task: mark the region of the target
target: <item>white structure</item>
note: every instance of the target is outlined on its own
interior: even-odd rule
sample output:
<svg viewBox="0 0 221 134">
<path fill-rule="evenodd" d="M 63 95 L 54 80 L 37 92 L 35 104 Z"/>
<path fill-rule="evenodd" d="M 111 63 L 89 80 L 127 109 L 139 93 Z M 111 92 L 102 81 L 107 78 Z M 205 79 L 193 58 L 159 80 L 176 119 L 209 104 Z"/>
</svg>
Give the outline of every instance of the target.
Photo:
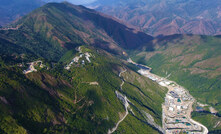
<svg viewBox="0 0 221 134">
<path fill-rule="evenodd" d="M 81 54 L 80 55 L 73 58 L 71 62 L 67 65 L 66 65 L 65 69 L 68 70 L 70 70 L 71 66 L 75 63 L 78 63 L 80 59 L 85 57 L 86 60 L 90 63 L 91 63 L 90 56 L 91 58 L 91 54 L 87 52 L 83 54 L 81 53 L 80 48 L 79 46 L 78 50 L 79 50 Z M 83 60 L 80 62 L 84 65 L 85 64 L 85 60 Z"/>
<path fill-rule="evenodd" d="M 169 111 L 174 111 L 174 108 L 173 107 L 169 107 Z"/>
</svg>

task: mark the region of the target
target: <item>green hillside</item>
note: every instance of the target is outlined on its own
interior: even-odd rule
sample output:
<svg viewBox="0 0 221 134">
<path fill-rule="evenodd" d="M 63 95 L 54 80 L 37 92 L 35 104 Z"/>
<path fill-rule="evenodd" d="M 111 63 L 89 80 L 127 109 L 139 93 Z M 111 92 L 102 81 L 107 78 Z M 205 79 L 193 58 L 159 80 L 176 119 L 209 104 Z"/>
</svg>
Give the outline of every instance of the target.
<svg viewBox="0 0 221 134">
<path fill-rule="evenodd" d="M 129 112 L 125 119 L 117 128 L 116 133 L 161 133 L 161 117 L 162 113 L 161 106 L 164 100 L 166 89 L 158 86 L 157 84 L 143 77 L 135 72 L 134 67 L 118 57 L 128 54 L 123 53 L 124 49 L 131 49 L 147 42 L 152 39 L 152 37 L 140 32 L 133 30 L 111 18 L 81 6 L 75 6 L 68 3 L 50 3 L 34 11 L 21 19 L 15 24 L 11 25 L 16 29 L 0 30 L 0 98 L 0 133 L 97 133 L 106 133 L 115 126 L 118 121 L 125 115 L 125 111 L 124 102 L 117 97 L 117 92 L 126 96 L 130 102 L 128 110 Z M 128 70 L 119 77 L 119 73 L 126 68 Z M 126 83 L 121 86 L 123 78 Z"/>
<path fill-rule="evenodd" d="M 123 50 L 126 48 L 134 48 L 146 43 L 153 38 L 143 33 L 127 27 L 116 20 L 108 16 L 99 13 L 93 10 L 88 9 L 82 6 L 77 6 L 67 3 L 49 3 L 37 9 L 31 13 L 24 17 L 14 24 L 12 24 L 12 27 L 17 27 L 17 30 L 0 30 L 0 42 L 3 41 L 8 43 L 6 44 L 16 44 L 17 47 L 21 47 L 40 57 L 41 57 L 56 61 L 61 58 L 61 56 L 67 52 L 68 50 L 73 49 L 77 46 L 86 44 L 99 47 L 113 53 L 123 55 Z"/>
<path fill-rule="evenodd" d="M 13 62 L 6 63 L 3 58 L 1 61 L 0 68 L 1 72 L 0 87 L 1 87 L 0 94 L 0 103 L 1 107 L 0 114 L 0 131 L 4 133 L 89 133 L 106 133 L 119 119 L 121 115 L 126 113 L 121 101 L 116 96 L 115 92 L 116 90 L 128 96 L 128 98 L 133 104 L 131 107 L 135 115 L 131 113 L 126 117 L 125 121 L 120 124 L 118 132 L 130 133 L 128 132 L 139 133 L 144 132 L 159 133 L 156 128 L 147 123 L 146 118 L 142 112 L 146 112 L 152 115 L 157 124 L 161 124 L 161 104 L 166 90 L 160 87 L 156 84 L 134 72 L 124 64 L 109 54 L 102 50 L 97 50 L 93 48 L 89 48 L 82 47 L 84 52 L 89 52 L 94 56 L 91 59 L 92 63 L 85 63 L 85 65 L 78 64 L 74 64 L 70 70 L 68 71 L 63 68 L 67 63 L 62 64 L 60 63 L 48 70 L 46 69 L 24 75 L 22 72 L 23 68 L 16 65 L 12 65 Z M 121 78 L 117 75 L 122 68 L 127 68 L 129 73 L 125 73 L 123 77 L 130 77 L 132 73 L 135 77 L 134 80 L 142 78 L 142 81 L 130 81 L 124 80 L 128 83 L 123 87 L 123 91 L 120 91 Z M 98 85 L 91 85 L 88 83 L 97 81 Z M 79 53 L 72 54 L 72 58 Z M 137 96 L 130 94 L 134 92 Z"/>
<path fill-rule="evenodd" d="M 221 76 L 221 66 L 220 62 L 221 58 L 221 38 L 219 37 L 204 36 L 190 35 L 175 35 L 156 39 L 152 42 L 141 48 L 132 54 L 134 60 L 140 63 L 145 64 L 151 67 L 153 72 L 161 76 L 167 77 L 170 79 L 175 81 L 189 90 L 192 95 L 200 102 L 204 104 L 208 104 L 218 110 L 219 114 L 221 113 Z M 207 122 L 206 126 L 209 125 Z M 209 127 L 213 130 L 214 128 Z M 218 121 L 221 119 L 219 117 Z"/>
<path fill-rule="evenodd" d="M 152 37 L 128 27 L 119 22 L 115 19 L 82 6 L 76 6 L 65 2 L 63 3 L 49 3 L 22 18 L 12 26 L 16 28 L 0 31 L 0 133 L 97 133 L 106 133 L 114 128 L 118 122 L 122 120 L 114 133 L 163 133 L 162 126 L 162 105 L 167 89 L 159 86 L 157 83 L 137 73 L 137 67 L 125 61 L 125 58 L 131 56 L 133 60 L 139 63 L 145 64 L 153 68 L 153 73 L 166 77 L 187 88 L 194 97 L 200 102 L 209 105 L 204 107 L 206 113 L 195 112 L 199 104 L 194 104 L 193 118 L 204 124 L 211 131 L 215 133 L 220 131 L 221 124 L 215 125 L 220 121 L 220 117 L 208 113 L 210 106 L 214 107 L 220 114 L 221 110 L 221 95 L 219 94 L 221 85 L 221 63 L 219 62 L 221 57 L 221 38 L 217 37 L 190 35 L 176 35 L 153 39 Z"/>
</svg>

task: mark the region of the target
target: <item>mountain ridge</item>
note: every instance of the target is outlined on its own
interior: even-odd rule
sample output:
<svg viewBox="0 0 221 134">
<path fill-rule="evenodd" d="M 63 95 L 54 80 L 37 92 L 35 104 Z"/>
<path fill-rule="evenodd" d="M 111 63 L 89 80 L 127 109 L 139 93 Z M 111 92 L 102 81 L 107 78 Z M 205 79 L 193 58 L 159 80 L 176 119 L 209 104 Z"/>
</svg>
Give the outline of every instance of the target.
<svg viewBox="0 0 221 134">
<path fill-rule="evenodd" d="M 141 29 L 145 32 L 151 35 L 156 36 L 164 35 L 181 34 L 188 34 L 211 35 L 217 35 L 221 34 L 220 25 L 221 20 L 220 15 L 221 11 L 219 10 L 221 9 L 219 5 L 221 4 L 219 0 L 207 1 L 202 0 L 196 1 L 192 0 L 182 1 L 184 0 L 176 1 L 159 0 L 157 1 L 149 1 L 141 0 L 137 1 L 131 0 L 126 2 L 122 1 L 114 1 L 111 3 L 107 3 L 101 0 L 99 0 L 96 2 L 88 5 L 89 7 L 93 7 L 97 10 L 102 12 L 113 16 L 119 19 L 137 27 Z M 174 24 L 175 21 L 178 24 Z"/>
<path fill-rule="evenodd" d="M 121 55 L 125 54 L 123 49 L 129 49 L 136 48 L 143 44 L 147 43 L 153 39 L 152 37 L 142 32 L 135 30 L 124 25 L 112 18 L 99 13 L 93 10 L 88 9 L 82 6 L 76 6 L 71 4 L 67 3 L 51 3 L 47 4 L 40 8 L 35 10 L 14 24 L 19 26 L 18 30 L 1 30 L 0 33 L 5 39 L 12 40 L 16 39 L 17 44 L 22 45 L 28 47 L 32 51 L 37 54 L 34 50 L 35 46 L 42 55 L 53 57 L 46 53 L 48 52 L 40 48 L 48 49 L 55 48 L 57 54 L 63 53 L 69 49 L 72 49 L 79 45 L 83 44 L 92 45 L 98 46 L 105 49 Z M 43 41 L 45 45 L 41 44 L 36 42 Z M 35 41 L 38 45 L 34 45 Z M 18 36 L 14 37 L 15 33 Z M 34 44 L 32 45 L 26 43 L 28 43 Z M 33 39 L 32 34 L 34 37 Z"/>
<path fill-rule="evenodd" d="M 121 118 L 124 113 L 128 110 L 128 115 L 120 124 L 115 132 L 119 133 L 141 133 L 150 132 L 154 134 L 161 133 L 157 126 L 161 126 L 162 113 L 161 104 L 165 95 L 166 89 L 147 79 L 136 72 L 136 67 L 127 63 L 122 57 L 126 54 L 125 49 L 137 48 L 141 45 L 150 41 L 153 38 L 144 33 L 135 33 L 134 30 L 112 19 L 101 15 L 95 11 L 79 6 L 72 5 L 68 3 L 49 3 L 35 10 L 14 24 L 16 28 L 0 29 L 0 46 L 1 50 L 0 57 L 0 122 L 0 133 L 85 133 L 107 133 Z M 131 103 L 125 110 L 124 101 L 117 95 L 126 96 Z M 130 77 L 130 80 L 125 80 L 125 84 L 121 86 L 123 77 Z M 119 73 L 126 68 L 128 70 L 120 77 Z M 137 39 L 140 44 L 133 44 L 133 38 Z M 147 118 L 147 113 L 154 121 Z M 145 41 L 141 40 L 146 37 Z M 121 30 L 121 34 L 117 33 Z"/>
<path fill-rule="evenodd" d="M 149 132 L 155 134 L 161 133 L 162 117 L 162 105 L 167 89 L 160 86 L 155 82 L 140 75 L 137 71 L 138 67 L 128 63 L 125 59 L 130 56 L 137 62 L 151 66 L 154 73 L 167 77 L 186 87 L 200 102 L 208 104 L 216 109 L 220 114 L 220 94 L 216 93 L 220 91 L 220 70 L 221 64 L 215 61 L 220 59 L 220 37 L 189 35 L 177 35 L 165 36 L 154 38 L 146 34 L 130 28 L 113 18 L 81 6 L 77 6 L 67 3 L 49 3 L 24 17 L 13 25 L 17 28 L 0 29 L 0 47 L 1 51 L 0 56 L 0 124 L 0 131 L 7 133 L 29 133 L 107 133 L 111 128 L 115 128 L 117 122 L 121 121 L 122 117 L 126 116 L 117 128 L 116 133 L 145 133 Z M 206 114 L 202 114 L 196 111 L 198 104 L 194 104 L 194 110 L 193 117 L 207 126 L 209 130 L 215 133 L 219 131 L 221 127 L 220 124 L 213 128 L 220 119 L 220 118 L 210 113 Z M 172 22 L 177 27 L 181 24 L 177 21 Z M 205 112 L 208 112 L 209 107 L 204 107 Z M 165 7 L 165 3 L 159 6 Z"/>
</svg>

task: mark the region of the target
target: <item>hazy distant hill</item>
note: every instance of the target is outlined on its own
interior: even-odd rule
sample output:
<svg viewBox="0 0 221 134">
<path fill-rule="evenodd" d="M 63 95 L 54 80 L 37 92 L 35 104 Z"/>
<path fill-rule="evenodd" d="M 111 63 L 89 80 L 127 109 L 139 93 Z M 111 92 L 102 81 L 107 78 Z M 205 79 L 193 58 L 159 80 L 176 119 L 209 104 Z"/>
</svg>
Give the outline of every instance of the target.
<svg viewBox="0 0 221 134">
<path fill-rule="evenodd" d="M 99 0 L 94 3 L 89 5 L 90 7 L 95 8 L 99 11 L 103 12 L 118 18 L 135 26 L 143 30 L 147 33 L 156 36 L 161 35 L 184 34 L 182 33 L 191 34 L 195 34 L 212 35 L 221 34 L 221 0 L 208 0 L 210 1 L 202 0 L 132 0 L 126 1 L 122 0 L 116 1 L 118 0 L 107 1 L 103 0 Z"/>
<path fill-rule="evenodd" d="M 5 25 L 19 18 L 20 17 L 25 15 L 35 9 L 43 5 L 45 3 L 40 0 L 0 0 L 0 25 Z"/>
</svg>

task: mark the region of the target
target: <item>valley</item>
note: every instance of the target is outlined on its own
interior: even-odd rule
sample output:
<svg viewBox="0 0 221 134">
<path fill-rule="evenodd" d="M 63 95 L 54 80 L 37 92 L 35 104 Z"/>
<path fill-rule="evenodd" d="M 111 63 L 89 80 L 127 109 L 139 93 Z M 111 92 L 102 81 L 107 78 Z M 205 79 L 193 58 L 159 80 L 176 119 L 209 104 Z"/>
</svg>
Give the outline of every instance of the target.
<svg viewBox="0 0 221 134">
<path fill-rule="evenodd" d="M 220 133 L 221 125 L 219 122 L 221 121 L 220 115 L 221 107 L 220 88 L 221 84 L 220 77 L 221 79 L 220 70 L 221 65 L 220 62 L 221 46 L 220 41 L 221 41 L 219 36 L 210 36 L 188 35 L 173 35 L 160 38 L 156 39 L 152 42 L 135 51 L 131 57 L 137 63 L 145 65 L 152 68 L 151 72 L 157 75 L 174 81 L 189 91 L 189 93 L 199 102 L 193 104 L 193 111 L 191 114 L 192 118 L 207 127 L 210 133 Z M 210 107 L 213 107 L 218 113 L 211 113 Z"/>
<path fill-rule="evenodd" d="M 129 105 L 127 97 L 122 95 L 122 94 L 117 91 L 115 91 L 116 94 L 119 100 L 120 99 L 124 104 L 124 105 L 126 112 L 124 116 L 121 118 L 123 119 L 121 119 L 117 122 L 115 127 L 111 129 L 108 130 L 108 134 L 110 134 L 114 133 L 117 129 L 119 125 L 127 116 L 129 114 L 128 109 Z"/>
<path fill-rule="evenodd" d="M 120 15 L 130 23 L 136 22 L 140 28 L 126 24 L 120 20 L 88 8 L 71 4 L 67 2 L 55 3 L 40 3 L 30 9 L 38 8 L 7 27 L 3 25 L 15 17 L 7 19 L 0 28 L 0 133 L 9 134 L 13 133 L 17 134 L 39 134 L 77 134 L 81 133 L 96 134 L 106 133 L 111 134 L 160 134 L 164 133 L 169 134 L 178 133 L 187 134 L 217 134 L 221 132 L 221 96 L 220 92 L 221 86 L 221 54 L 221 36 L 189 35 L 180 35 L 160 36 L 162 35 L 172 34 L 184 24 L 180 25 L 174 29 L 163 25 L 169 23 L 176 24 L 173 19 L 162 21 L 158 18 L 164 18 L 166 14 L 155 13 L 160 17 L 146 23 L 147 18 L 141 12 L 132 10 L 144 5 L 143 0 L 139 1 L 129 0 L 129 4 L 136 2 L 133 6 L 120 8 Z M 202 33 L 215 34 L 220 30 L 207 32 L 209 28 L 205 29 L 204 21 L 200 19 L 201 23 Z M 22 10 L 17 14 L 26 14 L 30 10 Z M 164 10 L 168 9 L 167 3 L 161 3 Z M 113 1 L 122 4 L 120 0 L 110 0 L 109 5 Z M 194 28 L 186 26 L 190 31 L 195 33 Z M 153 5 L 158 6 L 154 0 L 150 0 Z M 137 21 L 140 16 L 142 23 Z M 144 12 L 150 7 L 145 7 Z M 153 29 L 148 29 L 151 24 Z M 27 0 L 21 0 L 22 4 Z M 104 5 L 102 11 L 106 10 Z M 156 6 L 150 9 L 155 10 Z M 44 6 L 36 8 L 42 4 Z M 151 33 L 154 37 L 146 33 Z M 181 3 L 187 3 L 182 0 Z M 132 59 L 127 60 L 130 56 Z"/>
<path fill-rule="evenodd" d="M 197 101 L 191 96 L 187 90 L 173 81 L 171 81 L 167 79 L 156 75 L 151 73 L 151 69 L 147 66 L 145 70 L 144 67 L 146 66 L 138 64 L 129 59 L 128 62 L 134 64 L 138 66 L 145 66 L 138 71 L 138 72 L 148 78 L 156 82 L 160 85 L 165 87 L 169 89 L 166 95 L 164 104 L 162 104 L 162 110 L 163 108 L 162 116 L 163 128 L 166 134 L 182 133 L 187 132 L 185 133 L 200 134 L 208 134 L 208 129 L 203 125 L 198 122 L 194 121 L 191 117 L 192 107 L 193 103 Z"/>
<path fill-rule="evenodd" d="M 154 134 L 160 133 L 161 115 L 161 106 L 166 90 L 135 72 L 126 64 L 109 53 L 103 50 L 88 46 L 80 46 L 64 55 L 61 59 L 61 63 L 51 63 L 42 58 L 33 60 L 33 62 L 21 60 L 13 61 L 14 56 L 9 63 L 9 59 L 0 59 L 0 87 L 0 105 L 3 109 L 0 109 L 0 124 L 0 132 L 8 133 L 26 133 L 30 132 L 47 133 L 57 133 L 62 131 L 68 133 L 75 131 L 77 133 L 111 133 L 128 132 L 141 133 L 150 132 Z M 72 64 L 69 69 L 66 68 L 73 60 L 82 54 L 85 55 L 77 61 Z M 27 64 L 27 66 L 21 66 L 22 61 Z M 91 55 L 89 59 L 87 61 L 87 55 Z M 20 125 L 19 122 L 25 122 Z M 47 125 L 41 125 L 42 122 Z M 84 127 L 87 122 L 87 128 Z M 14 111 L 9 113 L 9 110 Z M 17 58 L 24 58 L 22 56 Z M 85 60 L 84 64 L 81 63 Z"/>
<path fill-rule="evenodd" d="M 135 72 L 135 67 L 131 66 L 120 57 L 128 55 L 124 49 L 133 49 L 152 40 L 152 37 L 142 32 L 130 28 L 110 17 L 84 7 L 75 5 L 65 2 L 63 3 L 49 3 L 35 10 L 15 23 L 14 27 L 20 26 L 18 29 L 4 29 L 0 30 L 0 46 L 1 50 L 0 65 L 0 125 L 0 132 L 8 134 L 13 133 L 92 133 L 105 133 L 109 132 L 118 133 L 144 133 L 149 132 L 153 134 L 161 133 L 162 105 L 167 88 L 160 87 L 148 79 Z M 123 102 L 126 96 L 128 103 Z M 127 71 L 122 73 L 126 69 Z"/>
</svg>

